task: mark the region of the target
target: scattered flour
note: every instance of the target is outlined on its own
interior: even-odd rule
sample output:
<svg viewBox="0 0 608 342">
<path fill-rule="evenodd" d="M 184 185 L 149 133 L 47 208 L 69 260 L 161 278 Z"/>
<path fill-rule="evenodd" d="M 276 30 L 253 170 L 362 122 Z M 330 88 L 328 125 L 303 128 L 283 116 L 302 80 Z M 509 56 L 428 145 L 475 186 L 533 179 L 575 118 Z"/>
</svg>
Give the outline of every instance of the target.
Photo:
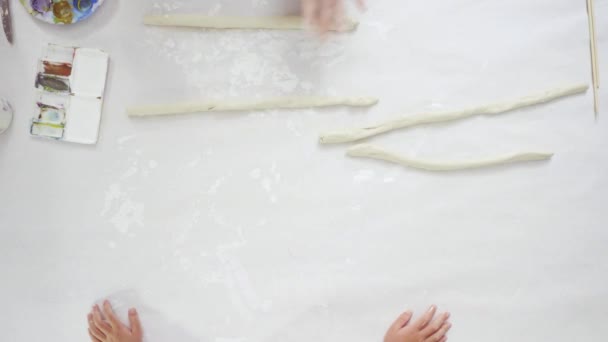
<svg viewBox="0 0 608 342">
<path fill-rule="evenodd" d="M 119 233 L 125 234 L 129 233 L 129 228 L 133 225 L 143 226 L 144 208 L 144 204 L 133 201 L 125 190 L 124 192 L 119 184 L 113 184 L 106 190 L 104 207 L 100 215 L 103 217 L 109 216 L 111 212 L 114 208 L 114 212 L 109 219 Z"/>
<path fill-rule="evenodd" d="M 127 142 L 136 138 L 136 136 L 134 135 L 127 135 L 129 136 L 124 136 L 120 138 L 117 139 L 117 143 L 120 145 L 121 145 Z"/>
<path fill-rule="evenodd" d="M 127 179 L 136 174 L 138 170 L 135 166 L 131 166 L 121 175 L 120 179 L 123 180 Z"/>
<path fill-rule="evenodd" d="M 250 172 L 250 177 L 253 179 L 259 179 L 261 176 L 261 171 L 258 167 Z"/>
<path fill-rule="evenodd" d="M 353 176 L 353 180 L 355 183 L 359 183 L 369 181 L 373 179 L 376 173 L 372 170 L 360 170 L 358 173 Z"/>
<path fill-rule="evenodd" d="M 120 233 L 125 234 L 129 232 L 129 227 L 133 224 L 143 227 L 143 216 L 144 208 L 143 204 L 134 202 L 130 199 L 125 199 L 120 205 L 118 210 L 112 217 L 110 221 Z"/>
</svg>

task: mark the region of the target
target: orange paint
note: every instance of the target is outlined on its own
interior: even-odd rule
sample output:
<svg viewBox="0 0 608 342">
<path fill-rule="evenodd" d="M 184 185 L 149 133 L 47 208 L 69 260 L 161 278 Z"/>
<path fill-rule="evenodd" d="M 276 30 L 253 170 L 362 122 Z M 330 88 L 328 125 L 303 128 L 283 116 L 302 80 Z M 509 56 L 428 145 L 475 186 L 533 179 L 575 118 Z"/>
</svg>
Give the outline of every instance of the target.
<svg viewBox="0 0 608 342">
<path fill-rule="evenodd" d="M 72 8 L 70 4 L 67 0 L 62 0 L 53 4 L 53 13 L 55 17 L 55 21 L 59 23 L 71 24 L 73 20 L 73 13 Z"/>
<path fill-rule="evenodd" d="M 60 63 L 45 61 L 43 61 L 44 70 L 45 74 L 49 74 L 59 76 L 65 76 L 67 77 L 71 75 L 72 69 L 72 65 L 67 63 Z"/>
</svg>

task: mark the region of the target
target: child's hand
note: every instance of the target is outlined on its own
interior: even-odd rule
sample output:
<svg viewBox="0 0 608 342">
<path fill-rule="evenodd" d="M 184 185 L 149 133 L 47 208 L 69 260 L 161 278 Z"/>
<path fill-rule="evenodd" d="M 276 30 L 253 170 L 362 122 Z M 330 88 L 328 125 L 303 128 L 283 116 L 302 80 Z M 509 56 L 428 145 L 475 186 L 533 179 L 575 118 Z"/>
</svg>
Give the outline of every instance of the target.
<svg viewBox="0 0 608 342">
<path fill-rule="evenodd" d="M 109 302 L 105 300 L 103 307 L 103 314 L 97 305 L 94 306 L 92 312 L 88 314 L 89 334 L 92 342 L 142 342 L 143 338 L 142 327 L 135 309 L 129 310 L 129 314 L 130 328 L 122 323 L 120 321 L 114 312 Z"/>
<path fill-rule="evenodd" d="M 448 339 L 446 335 L 452 324 L 448 322 L 450 314 L 446 312 L 439 315 L 433 319 L 437 309 L 436 306 L 431 306 L 425 314 L 414 322 L 410 323 L 413 314 L 410 310 L 402 314 L 393 324 L 389 329 L 385 337 L 384 342 L 444 342 Z"/>
<path fill-rule="evenodd" d="M 318 29 L 321 33 L 325 33 L 330 30 L 339 28 L 344 15 L 344 0 L 302 0 L 302 14 L 308 23 L 312 26 Z M 360 10 L 365 8 L 365 0 L 357 0 Z"/>
</svg>

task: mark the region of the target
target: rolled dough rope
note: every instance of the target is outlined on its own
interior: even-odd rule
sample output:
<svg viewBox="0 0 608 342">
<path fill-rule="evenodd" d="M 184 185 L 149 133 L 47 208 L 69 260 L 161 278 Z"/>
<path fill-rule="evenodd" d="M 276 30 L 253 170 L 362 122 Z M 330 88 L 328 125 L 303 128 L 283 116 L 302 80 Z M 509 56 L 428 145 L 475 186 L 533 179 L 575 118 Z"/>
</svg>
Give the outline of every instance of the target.
<svg viewBox="0 0 608 342">
<path fill-rule="evenodd" d="M 576 85 L 568 87 L 553 89 L 540 94 L 524 97 L 512 102 L 504 102 L 458 110 L 419 114 L 367 127 L 327 132 L 320 136 L 320 143 L 324 144 L 343 143 L 356 141 L 391 131 L 420 125 L 459 120 L 478 115 L 489 114 L 498 114 L 511 111 L 525 107 L 536 105 L 548 102 L 564 97 L 585 92 L 589 87 L 586 85 Z"/>
<path fill-rule="evenodd" d="M 186 14 L 173 14 L 169 15 L 148 15 L 144 17 L 144 25 L 161 26 L 188 27 L 219 29 L 259 29 L 282 30 L 300 30 L 308 28 L 303 18 L 298 16 L 282 16 L 260 17 L 236 17 L 210 16 Z M 350 19 L 346 19 L 339 27 L 335 27 L 331 29 L 332 31 L 345 32 L 355 31 L 359 23 Z"/>
<path fill-rule="evenodd" d="M 482 168 L 514 163 L 532 161 L 539 161 L 552 159 L 553 153 L 531 152 L 513 154 L 487 159 L 467 161 L 430 161 L 406 158 L 369 144 L 359 144 L 348 149 L 347 155 L 353 157 L 370 158 L 395 163 L 404 166 L 417 169 L 429 171 L 451 171 Z"/>
<path fill-rule="evenodd" d="M 283 98 L 274 98 L 262 100 L 242 101 L 234 101 L 226 100 L 222 101 L 200 102 L 190 102 L 160 105 L 153 105 L 139 106 L 128 108 L 127 112 L 129 116 L 146 116 L 169 115 L 204 112 L 233 111 L 253 111 L 275 109 L 294 109 L 315 108 L 335 106 L 368 107 L 378 103 L 378 99 L 369 97 L 285 97 Z"/>
</svg>

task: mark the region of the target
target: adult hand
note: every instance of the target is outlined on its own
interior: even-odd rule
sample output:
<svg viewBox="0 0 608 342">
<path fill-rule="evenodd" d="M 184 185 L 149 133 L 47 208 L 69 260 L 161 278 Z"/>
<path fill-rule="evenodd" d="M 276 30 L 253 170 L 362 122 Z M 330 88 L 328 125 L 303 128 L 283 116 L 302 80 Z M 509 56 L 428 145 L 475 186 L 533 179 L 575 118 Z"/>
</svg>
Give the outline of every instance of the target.
<svg viewBox="0 0 608 342">
<path fill-rule="evenodd" d="M 447 341 L 447 332 L 451 327 L 451 323 L 447 320 L 450 316 L 449 312 L 442 313 L 434 318 L 437 309 L 434 305 L 428 309 L 426 313 L 414 322 L 410 322 L 413 314 L 410 310 L 402 314 L 398 318 L 389 329 L 385 337 L 384 342 L 443 342 Z"/>
<path fill-rule="evenodd" d="M 312 26 L 318 29 L 321 33 L 325 33 L 330 30 L 339 28 L 343 19 L 344 13 L 344 0 L 302 0 L 302 14 L 307 22 Z M 365 9 L 365 0 L 356 0 L 360 9 Z"/>
<path fill-rule="evenodd" d="M 92 310 L 88 315 L 88 323 L 89 327 L 88 331 L 92 342 L 142 342 L 143 336 L 141 324 L 136 309 L 129 309 L 129 317 L 130 327 L 123 324 L 115 314 L 108 300 L 103 303 L 103 314 L 98 305 L 95 305 Z"/>
</svg>

